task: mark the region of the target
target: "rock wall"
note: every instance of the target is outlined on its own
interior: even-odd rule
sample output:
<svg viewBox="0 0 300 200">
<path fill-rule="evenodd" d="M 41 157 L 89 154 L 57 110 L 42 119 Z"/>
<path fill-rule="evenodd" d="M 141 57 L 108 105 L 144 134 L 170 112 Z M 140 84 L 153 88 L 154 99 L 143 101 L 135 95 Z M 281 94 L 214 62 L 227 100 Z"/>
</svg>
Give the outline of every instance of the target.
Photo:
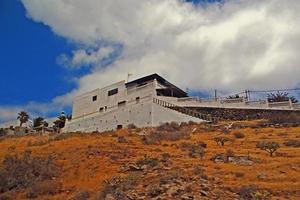
<svg viewBox="0 0 300 200">
<path fill-rule="evenodd" d="M 252 109 L 241 109 L 221 108 L 217 108 L 197 107 L 186 107 L 191 109 L 196 110 L 204 114 L 210 114 L 214 117 L 216 117 L 222 120 L 241 120 L 262 119 L 268 119 L 275 115 L 291 115 L 291 114 L 295 115 L 295 114 L 300 116 L 300 111 L 282 110 L 272 110 Z"/>
</svg>

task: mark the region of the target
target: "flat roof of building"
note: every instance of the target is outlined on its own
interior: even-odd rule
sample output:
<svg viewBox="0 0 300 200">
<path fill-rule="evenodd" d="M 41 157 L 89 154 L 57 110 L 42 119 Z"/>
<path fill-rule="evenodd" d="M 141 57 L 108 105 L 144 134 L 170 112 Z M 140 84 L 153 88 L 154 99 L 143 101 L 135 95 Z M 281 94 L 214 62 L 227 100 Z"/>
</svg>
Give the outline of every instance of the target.
<svg viewBox="0 0 300 200">
<path fill-rule="evenodd" d="M 160 83 L 166 86 L 175 90 L 181 94 L 181 96 L 186 97 L 188 96 L 187 93 L 173 84 L 169 82 L 165 79 L 159 75 L 155 73 L 135 80 L 129 82 L 125 84 L 127 88 L 128 87 L 132 85 L 141 84 L 155 79 Z"/>
</svg>

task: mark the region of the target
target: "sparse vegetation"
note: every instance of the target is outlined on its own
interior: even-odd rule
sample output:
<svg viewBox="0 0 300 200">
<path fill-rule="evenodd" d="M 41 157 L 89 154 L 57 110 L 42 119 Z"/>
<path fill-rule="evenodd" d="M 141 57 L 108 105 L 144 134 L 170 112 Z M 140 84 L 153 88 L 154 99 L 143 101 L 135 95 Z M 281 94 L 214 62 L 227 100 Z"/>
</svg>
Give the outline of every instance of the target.
<svg viewBox="0 0 300 200">
<path fill-rule="evenodd" d="M 55 177 L 59 175 L 59 168 L 53 161 L 52 157 L 44 158 L 36 157 L 32 157 L 30 151 L 26 151 L 21 158 L 16 156 L 8 155 L 4 158 L 0 172 L 0 193 L 16 189 L 29 187 L 41 181 L 50 180 Z"/>
<path fill-rule="evenodd" d="M 300 115 L 296 113 L 290 113 L 285 115 L 279 114 L 274 114 L 269 117 L 268 122 L 271 124 L 280 124 L 284 126 L 289 125 L 300 125 Z"/>
<path fill-rule="evenodd" d="M 256 124 L 260 122 L 252 121 L 248 122 L 236 122 L 227 135 L 222 133 L 223 124 L 212 125 L 196 124 L 192 125 L 184 124 L 176 131 L 159 131 L 154 128 L 141 128 L 141 133 L 154 141 L 154 145 L 144 145 L 143 137 L 136 134 L 137 130 L 125 129 L 98 134 L 90 133 L 75 133 L 42 135 L 12 136 L 2 137 L 0 144 L 0 183 L 2 190 L 0 194 L 0 199 L 22 199 L 26 198 L 47 199 L 71 199 L 75 200 L 96 199 L 149 199 L 153 198 L 170 199 L 262 199 L 274 198 L 283 199 L 289 198 L 295 199 L 299 193 L 298 188 L 300 154 L 297 148 L 300 128 L 296 127 L 267 126 L 261 127 Z M 285 146 L 282 151 L 272 153 L 276 158 L 269 157 L 265 152 L 257 149 L 255 145 L 259 141 L 274 141 Z M 225 137 L 231 141 L 221 147 L 215 143 L 214 137 Z M 242 133 L 247 138 L 237 140 L 234 133 Z M 24 148 L 33 151 L 26 153 L 28 158 L 24 159 Z M 15 161 L 6 161 L 5 155 Z M 193 130 L 197 130 L 196 134 L 192 134 Z M 124 143 L 123 138 L 129 141 Z M 251 187 L 254 183 L 257 187 Z"/>
<path fill-rule="evenodd" d="M 280 102 L 287 101 L 291 100 L 292 103 L 297 103 L 298 101 L 294 96 L 290 96 L 289 93 L 285 92 L 279 92 L 279 91 L 276 93 L 271 93 L 267 95 L 268 101 L 272 103 L 276 102 Z"/>
<path fill-rule="evenodd" d="M 127 143 L 128 142 L 124 136 L 118 136 L 117 138 L 117 142 L 120 143 Z"/>
<path fill-rule="evenodd" d="M 105 199 L 110 196 L 113 198 L 118 199 L 126 199 L 125 191 L 132 189 L 136 184 L 140 176 L 138 173 L 132 173 L 127 176 L 128 177 L 123 178 L 119 177 L 115 177 L 111 179 L 105 181 L 105 183 L 104 187 L 97 195 L 95 199 L 97 200 L 101 200 Z"/>
<path fill-rule="evenodd" d="M 163 131 L 172 132 L 179 131 L 180 129 L 180 125 L 174 122 L 170 122 L 172 123 L 165 123 L 156 128 L 158 132 L 159 131 Z"/>
<path fill-rule="evenodd" d="M 235 138 L 240 139 L 245 137 L 245 135 L 243 133 L 239 132 L 235 132 L 234 135 Z"/>
<path fill-rule="evenodd" d="M 163 141 L 176 141 L 184 139 L 188 139 L 190 138 L 190 134 L 182 131 L 167 132 L 165 131 L 154 131 L 147 135 L 143 136 L 142 139 L 143 143 L 146 144 L 150 145 L 153 144 L 159 144 Z"/>
<path fill-rule="evenodd" d="M 284 145 L 290 147 L 300 147 L 300 140 L 289 140 L 285 142 L 284 141 Z"/>
<path fill-rule="evenodd" d="M 32 186 L 27 194 L 27 197 L 30 198 L 37 198 L 38 196 L 45 195 L 54 195 L 58 193 L 62 190 L 62 185 L 60 182 L 53 180 L 47 180 L 36 184 Z"/>
<path fill-rule="evenodd" d="M 207 143 L 206 145 L 205 143 L 200 141 L 201 142 L 195 143 L 197 144 L 187 143 L 182 143 L 181 145 L 181 149 L 185 150 L 189 152 L 189 156 L 193 158 L 201 158 L 201 160 L 202 160 L 205 154 L 205 148 L 207 147 Z"/>
<path fill-rule="evenodd" d="M 220 136 L 219 137 L 215 137 L 214 140 L 218 145 L 224 146 L 226 142 L 230 141 L 230 139 L 226 137 Z"/>
<path fill-rule="evenodd" d="M 146 155 L 145 154 L 143 158 L 138 160 L 136 163 L 136 165 L 140 168 L 147 167 L 151 168 L 155 167 L 159 165 L 159 160 L 156 158 L 150 157 Z"/>
<path fill-rule="evenodd" d="M 256 147 L 269 153 L 272 158 L 274 152 L 276 152 L 280 146 L 279 145 L 277 142 L 271 141 L 273 142 L 258 142 L 256 146 Z"/>
<path fill-rule="evenodd" d="M 72 200 L 86 200 L 90 198 L 90 193 L 87 191 L 81 191 L 79 192 L 74 196 Z"/>
</svg>

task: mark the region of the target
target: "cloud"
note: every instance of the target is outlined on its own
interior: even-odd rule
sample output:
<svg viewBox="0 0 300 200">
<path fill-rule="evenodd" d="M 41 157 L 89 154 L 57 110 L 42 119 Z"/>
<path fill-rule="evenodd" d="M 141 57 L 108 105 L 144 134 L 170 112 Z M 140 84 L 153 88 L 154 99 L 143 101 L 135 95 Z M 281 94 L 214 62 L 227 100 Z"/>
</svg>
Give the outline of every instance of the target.
<svg viewBox="0 0 300 200">
<path fill-rule="evenodd" d="M 60 55 L 58 58 L 58 62 L 63 65 L 69 68 L 76 69 L 77 69 L 84 66 L 88 66 L 101 65 L 102 62 L 107 58 L 115 51 L 112 47 L 102 47 L 97 50 L 87 49 L 81 49 L 73 51 L 73 53 L 72 57 L 69 57 L 65 54 Z"/>
<path fill-rule="evenodd" d="M 72 57 L 64 57 L 75 68 L 86 65 L 92 65 L 91 73 L 78 78 L 78 88 L 65 95 L 56 98 L 52 101 L 70 105 L 73 97 L 83 92 L 110 84 L 117 81 L 126 79 L 127 73 L 133 73 L 135 78 L 152 73 L 158 73 L 183 88 L 187 87 L 193 90 L 205 90 L 216 88 L 227 91 L 234 91 L 244 89 L 284 88 L 299 85 L 300 69 L 299 65 L 300 59 L 298 53 L 300 49 L 300 0 L 294 0 L 285 1 L 279 0 L 228 0 L 221 4 L 215 3 L 204 6 L 198 6 L 179 0 L 85 0 L 22 0 L 28 15 L 31 19 L 49 26 L 57 34 L 85 48 L 74 50 Z M 122 45 L 122 54 L 107 66 L 101 65 L 101 60 L 113 51 L 108 46 L 106 50 L 102 48 L 103 42 Z"/>
<path fill-rule="evenodd" d="M 19 112 L 23 111 L 27 112 L 30 116 L 31 119 L 41 116 L 44 117 L 55 114 L 56 117 L 65 107 L 65 106 L 70 105 L 68 100 L 68 104 L 65 104 L 66 98 L 66 97 L 62 98 L 56 97 L 53 101 L 48 103 L 30 102 L 25 105 L 14 105 L 0 106 L 0 123 L 12 120 L 16 120 Z"/>
</svg>

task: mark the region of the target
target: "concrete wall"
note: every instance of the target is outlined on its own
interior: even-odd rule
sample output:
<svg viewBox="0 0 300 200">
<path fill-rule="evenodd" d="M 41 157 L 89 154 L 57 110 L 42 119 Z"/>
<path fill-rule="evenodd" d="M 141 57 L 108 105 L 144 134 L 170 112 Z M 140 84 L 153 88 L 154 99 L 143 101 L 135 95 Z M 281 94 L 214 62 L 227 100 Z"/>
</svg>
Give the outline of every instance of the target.
<svg viewBox="0 0 300 200">
<path fill-rule="evenodd" d="M 163 107 L 157 104 L 153 103 L 152 108 L 152 113 L 153 111 L 152 118 L 152 126 L 158 126 L 164 123 L 169 122 L 175 122 L 179 123 L 182 122 L 186 122 L 193 121 L 199 123 L 199 122 L 203 122 L 203 120 L 175 111 L 168 108 Z"/>
</svg>

